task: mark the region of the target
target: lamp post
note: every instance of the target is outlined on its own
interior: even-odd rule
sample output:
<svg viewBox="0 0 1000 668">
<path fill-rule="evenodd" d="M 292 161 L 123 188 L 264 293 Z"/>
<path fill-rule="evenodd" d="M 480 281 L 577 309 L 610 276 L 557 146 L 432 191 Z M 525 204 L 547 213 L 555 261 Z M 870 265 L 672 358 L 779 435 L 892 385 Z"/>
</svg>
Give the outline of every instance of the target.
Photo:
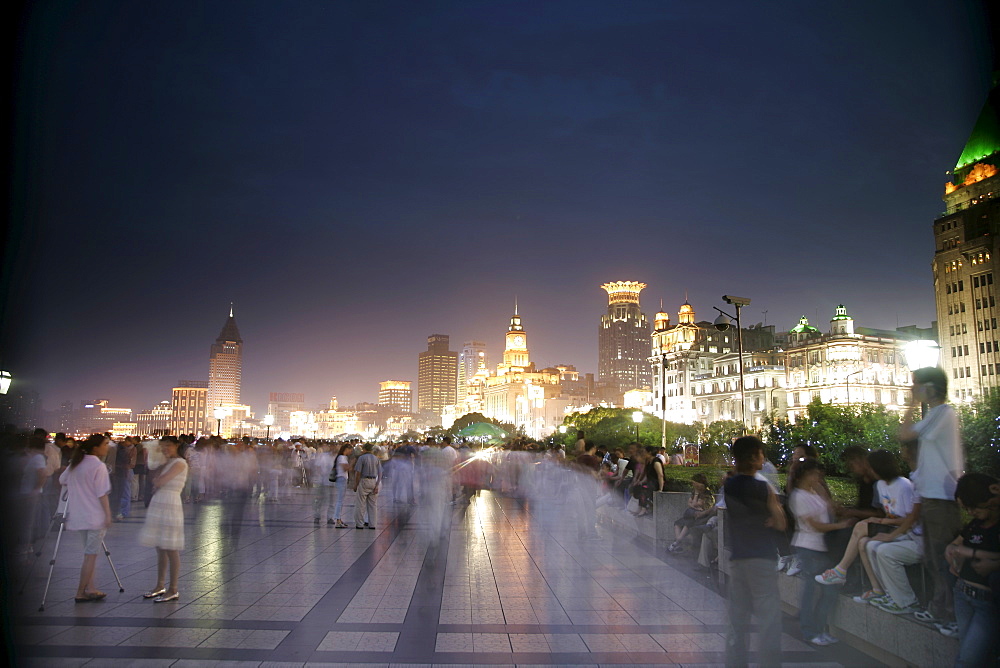
<svg viewBox="0 0 1000 668">
<path fill-rule="evenodd" d="M 737 332 L 737 337 L 739 361 L 738 363 L 741 412 L 741 421 L 744 425 L 744 432 L 746 432 L 746 416 L 743 353 L 743 346 L 741 320 L 741 309 L 751 303 L 751 299 L 728 295 L 723 295 L 722 299 L 727 303 L 735 306 L 735 317 Z M 720 313 L 714 324 L 719 331 L 727 331 L 731 326 L 733 317 L 717 307 L 712 307 Z"/>
<path fill-rule="evenodd" d="M 637 410 L 632 413 L 632 419 L 635 424 L 636 428 L 636 442 L 639 443 L 639 426 L 642 422 L 644 418 L 644 414 L 641 410 Z"/>
<path fill-rule="evenodd" d="M 220 406 L 214 409 L 214 415 L 217 420 L 217 435 L 221 436 L 221 422 L 222 418 L 226 416 L 226 410 Z"/>
<path fill-rule="evenodd" d="M 269 441 L 269 431 L 271 426 L 274 422 L 274 415 L 270 414 L 264 416 L 263 421 L 266 426 L 266 436 L 265 441 Z"/>
<path fill-rule="evenodd" d="M 851 404 L 850 393 L 850 376 L 857 375 L 863 373 L 864 369 L 856 371 L 847 374 L 846 379 L 847 401 L 847 405 L 849 408 Z"/>
<path fill-rule="evenodd" d="M 8 393 L 10 386 L 12 382 L 12 376 L 10 372 L 3 369 L 0 373 L 0 395 L 5 395 Z"/>
<path fill-rule="evenodd" d="M 661 355 L 661 447 L 665 452 L 666 448 L 666 397 L 665 392 L 666 380 L 665 376 L 666 364 L 666 352 L 662 352 Z"/>
<path fill-rule="evenodd" d="M 940 347 L 935 341 L 929 340 L 916 340 L 906 343 L 903 347 L 903 352 L 906 362 L 911 374 L 918 369 L 937 366 L 938 359 L 940 351 Z M 926 415 L 926 403 L 921 403 L 921 416 Z"/>
</svg>

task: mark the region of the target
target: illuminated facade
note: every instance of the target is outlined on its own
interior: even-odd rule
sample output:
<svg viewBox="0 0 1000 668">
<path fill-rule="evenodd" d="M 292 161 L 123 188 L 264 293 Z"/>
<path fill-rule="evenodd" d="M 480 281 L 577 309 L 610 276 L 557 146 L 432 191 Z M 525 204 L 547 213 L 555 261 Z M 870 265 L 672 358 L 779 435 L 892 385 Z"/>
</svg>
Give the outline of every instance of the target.
<svg viewBox="0 0 1000 668">
<path fill-rule="evenodd" d="M 380 383 L 377 403 L 381 406 L 393 406 L 403 413 L 410 413 L 412 406 L 412 397 L 411 384 L 409 381 L 387 380 Z"/>
<path fill-rule="evenodd" d="M 172 400 L 163 400 L 147 411 L 140 412 L 135 415 L 135 434 L 141 436 L 162 436 L 170 433 L 172 429 L 172 419 L 173 415 Z"/>
<path fill-rule="evenodd" d="M 466 398 L 469 383 L 481 369 L 488 368 L 488 360 L 486 352 L 486 344 L 479 341 L 465 341 L 459 356 L 457 390 L 457 402 L 462 403 Z"/>
<path fill-rule="evenodd" d="M 932 262 L 942 367 L 949 376 L 949 390 L 953 401 L 970 400 L 1000 387 L 1000 312 L 997 305 L 997 289 L 1000 279 L 1000 249 L 997 241 L 1000 228 L 1000 88 L 994 86 L 954 169 L 952 181 L 946 184 L 944 197 L 946 212 L 934 222 L 935 255 Z"/>
<path fill-rule="evenodd" d="M 217 423 L 213 411 L 219 407 L 226 408 L 241 405 L 242 359 L 242 349 L 243 343 L 231 307 L 229 315 L 219 335 L 210 350 L 209 373 L 207 397 L 207 412 L 204 431 L 214 433 Z"/>
<path fill-rule="evenodd" d="M 208 383 L 204 381 L 188 381 L 182 380 L 172 389 L 171 408 L 171 420 L 170 429 L 172 434 L 195 434 L 202 431 L 207 421 L 211 416 L 207 408 L 207 401 Z"/>
<path fill-rule="evenodd" d="M 598 334 L 598 381 L 615 385 L 620 393 L 650 386 L 651 382 L 650 368 L 647 362 L 650 355 L 650 327 L 645 315 L 640 309 L 639 293 L 646 287 L 645 283 L 630 281 L 607 282 L 601 286 L 608 294 L 608 311 L 601 318 Z"/>
<path fill-rule="evenodd" d="M 274 416 L 274 422 L 271 429 L 276 433 L 281 433 L 289 431 L 291 425 L 290 414 L 296 411 L 303 411 L 305 407 L 305 397 L 304 393 L 282 392 L 270 392 L 268 405 L 266 414 Z"/>
<path fill-rule="evenodd" d="M 444 406 L 456 404 L 458 369 L 458 353 L 449 349 L 450 337 L 442 334 L 435 334 L 428 337 L 428 350 L 419 353 L 417 382 L 418 386 L 418 410 L 440 414 Z"/>
</svg>

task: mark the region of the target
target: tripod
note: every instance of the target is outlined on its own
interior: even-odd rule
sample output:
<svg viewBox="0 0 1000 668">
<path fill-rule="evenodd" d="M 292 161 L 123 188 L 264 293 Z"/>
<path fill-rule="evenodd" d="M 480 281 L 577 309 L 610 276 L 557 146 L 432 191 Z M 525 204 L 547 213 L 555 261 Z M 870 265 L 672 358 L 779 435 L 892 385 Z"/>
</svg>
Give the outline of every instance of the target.
<svg viewBox="0 0 1000 668">
<path fill-rule="evenodd" d="M 67 517 L 68 491 L 67 487 L 63 486 L 61 491 L 59 504 L 55 513 L 52 518 L 52 522 L 59 521 L 59 528 L 52 558 L 49 563 L 49 570 L 39 610 L 41 613 L 45 608 L 45 604 L 51 581 Z M 111 568 L 119 587 L 120 593 L 125 591 L 114 565 L 111 559 L 110 552 L 107 548 L 106 543 L 102 540 L 101 546 Z"/>
</svg>

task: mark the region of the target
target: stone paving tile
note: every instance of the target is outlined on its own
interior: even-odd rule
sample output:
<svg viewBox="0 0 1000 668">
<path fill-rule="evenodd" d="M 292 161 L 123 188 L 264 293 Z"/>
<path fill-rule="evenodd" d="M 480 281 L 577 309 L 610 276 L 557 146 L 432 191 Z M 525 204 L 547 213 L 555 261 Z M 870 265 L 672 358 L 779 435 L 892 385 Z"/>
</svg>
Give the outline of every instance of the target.
<svg viewBox="0 0 1000 668">
<path fill-rule="evenodd" d="M 473 652 L 473 640 L 472 633 L 436 633 L 435 652 Z"/>
<path fill-rule="evenodd" d="M 88 645 L 103 646 L 116 645 L 144 630 L 145 627 L 73 627 L 46 640 L 46 645 Z"/>
<path fill-rule="evenodd" d="M 512 650 L 510 639 L 507 634 L 501 633 L 473 633 L 473 651 L 478 653 L 483 652 L 511 652 Z"/>
</svg>

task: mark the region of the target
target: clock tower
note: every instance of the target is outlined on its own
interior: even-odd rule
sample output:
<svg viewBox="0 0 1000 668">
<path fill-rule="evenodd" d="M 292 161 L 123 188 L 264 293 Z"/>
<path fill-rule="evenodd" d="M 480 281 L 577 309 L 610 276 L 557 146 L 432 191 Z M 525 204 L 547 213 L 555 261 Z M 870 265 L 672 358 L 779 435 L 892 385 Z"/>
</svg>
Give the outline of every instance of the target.
<svg viewBox="0 0 1000 668">
<path fill-rule="evenodd" d="M 506 372 L 516 368 L 522 370 L 530 366 L 529 355 L 526 333 L 521 323 L 521 318 L 515 305 L 515 313 L 512 317 L 506 335 L 506 343 L 501 367 Z"/>
</svg>

